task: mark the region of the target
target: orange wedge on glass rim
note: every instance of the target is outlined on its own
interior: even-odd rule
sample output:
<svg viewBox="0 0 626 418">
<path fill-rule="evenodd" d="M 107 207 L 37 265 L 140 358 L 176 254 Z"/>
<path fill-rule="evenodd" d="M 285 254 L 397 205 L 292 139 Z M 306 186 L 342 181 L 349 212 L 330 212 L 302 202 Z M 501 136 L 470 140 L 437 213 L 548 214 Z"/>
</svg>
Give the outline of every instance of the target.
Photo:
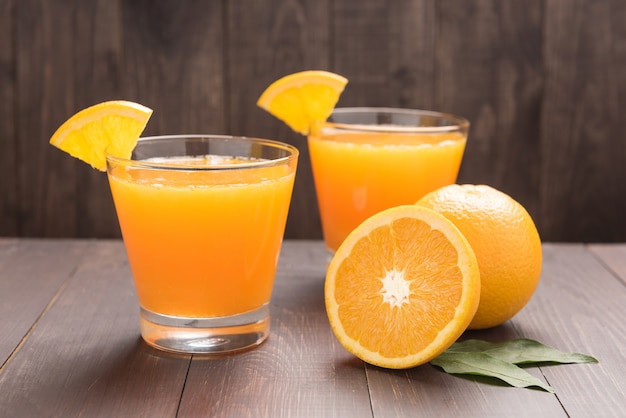
<svg viewBox="0 0 626 418">
<path fill-rule="evenodd" d="M 328 269 L 325 284 L 325 304 L 332 330 L 339 341 L 347 350 L 367 363 L 386 368 L 401 369 L 417 366 L 430 361 L 451 346 L 465 330 L 476 312 L 480 295 L 480 279 L 477 261 L 473 251 L 466 239 L 453 224 L 441 215 L 429 209 L 413 205 L 387 209 L 366 220 L 351 233 L 333 256 Z"/>
<path fill-rule="evenodd" d="M 348 81 L 345 77 L 331 72 L 319 70 L 310 70 L 291 74 L 278 79 L 265 89 L 257 101 L 257 105 L 285 123 L 293 130 L 304 135 L 308 134 L 314 124 L 324 122 L 331 114 Z"/>
<path fill-rule="evenodd" d="M 59 127 L 50 139 L 50 144 L 89 164 L 94 168 L 102 171 L 106 171 L 106 153 L 122 158 L 129 158 L 152 113 L 152 110 L 140 104 L 128 101 L 117 100 L 104 102 L 97 104 L 82 110 L 72 116 Z"/>
</svg>

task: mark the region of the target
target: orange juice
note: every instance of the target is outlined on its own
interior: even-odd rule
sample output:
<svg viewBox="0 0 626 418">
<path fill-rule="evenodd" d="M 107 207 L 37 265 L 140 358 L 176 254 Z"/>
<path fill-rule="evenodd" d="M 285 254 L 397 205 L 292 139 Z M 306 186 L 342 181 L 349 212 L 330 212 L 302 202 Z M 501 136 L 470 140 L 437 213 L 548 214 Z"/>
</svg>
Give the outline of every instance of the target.
<svg viewBox="0 0 626 418">
<path fill-rule="evenodd" d="M 270 298 L 295 175 L 295 161 L 293 164 L 229 170 L 197 171 L 146 169 L 120 165 L 109 170 L 109 180 L 140 304 L 144 309 L 161 314 L 182 317 L 215 317 L 232 315 L 257 309 L 268 302 Z M 181 157 L 173 161 L 179 166 L 207 165 L 207 159 L 185 159 Z M 247 163 L 251 161 L 213 157 L 211 165 Z"/>
<path fill-rule="evenodd" d="M 351 231 L 367 218 L 380 211 L 395 206 L 414 203 L 427 192 L 455 182 L 465 148 L 467 132 L 448 132 L 416 133 L 405 131 L 394 132 L 390 127 L 388 132 L 364 131 L 326 127 L 308 137 L 308 143 L 325 243 L 331 251 L 335 251 Z"/>
</svg>

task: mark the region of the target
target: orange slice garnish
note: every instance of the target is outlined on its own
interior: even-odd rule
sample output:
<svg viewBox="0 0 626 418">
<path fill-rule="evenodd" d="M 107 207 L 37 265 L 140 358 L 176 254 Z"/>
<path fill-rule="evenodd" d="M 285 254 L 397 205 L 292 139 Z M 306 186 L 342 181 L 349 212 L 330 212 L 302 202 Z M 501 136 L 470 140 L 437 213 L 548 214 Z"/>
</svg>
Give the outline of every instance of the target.
<svg viewBox="0 0 626 418">
<path fill-rule="evenodd" d="M 331 72 L 318 70 L 311 70 L 291 74 L 281 78 L 274 82 L 265 90 L 257 101 L 257 105 L 285 123 L 293 130 L 307 136 L 314 124 L 325 121 L 331 114 L 348 81 L 345 77 Z"/>
<path fill-rule="evenodd" d="M 106 157 L 107 153 L 120 158 L 129 158 L 152 113 L 152 110 L 140 104 L 127 101 L 107 101 L 82 110 L 72 116 L 58 128 L 51 138 L 49 143 L 101 171 L 106 171 Z"/>
</svg>

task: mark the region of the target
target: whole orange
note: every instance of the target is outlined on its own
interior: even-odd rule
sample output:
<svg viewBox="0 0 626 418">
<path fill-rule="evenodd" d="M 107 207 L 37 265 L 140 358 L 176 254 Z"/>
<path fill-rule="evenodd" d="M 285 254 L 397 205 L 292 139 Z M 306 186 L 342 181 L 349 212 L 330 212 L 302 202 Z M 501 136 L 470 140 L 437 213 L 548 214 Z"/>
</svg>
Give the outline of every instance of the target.
<svg viewBox="0 0 626 418">
<path fill-rule="evenodd" d="M 459 185 L 455 184 L 430 192 L 416 203 L 434 210 L 450 220 L 467 239 L 475 253 L 480 271 L 481 283 L 481 291 L 478 309 L 468 329 L 482 329 L 497 326 L 512 318 L 528 303 L 537 287 L 542 269 L 542 252 L 540 236 L 530 215 L 521 204 L 508 195 L 487 185 Z"/>
</svg>

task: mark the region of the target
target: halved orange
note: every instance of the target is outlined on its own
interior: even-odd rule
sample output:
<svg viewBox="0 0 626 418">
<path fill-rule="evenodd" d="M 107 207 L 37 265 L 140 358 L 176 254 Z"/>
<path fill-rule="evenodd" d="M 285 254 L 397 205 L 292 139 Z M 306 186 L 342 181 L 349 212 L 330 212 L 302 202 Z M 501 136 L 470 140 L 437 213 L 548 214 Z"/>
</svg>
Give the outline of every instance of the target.
<svg viewBox="0 0 626 418">
<path fill-rule="evenodd" d="M 72 116 L 59 127 L 50 139 L 50 143 L 60 149 L 102 171 L 106 171 L 106 154 L 109 153 L 114 156 L 122 158 L 129 158 L 152 113 L 152 110 L 140 104 L 128 101 L 117 100 L 104 102 L 92 106 L 82 110 Z"/>
<path fill-rule="evenodd" d="M 331 114 L 348 81 L 345 77 L 331 72 L 319 70 L 309 70 L 287 75 L 273 82 L 261 95 L 257 101 L 257 105 L 285 123 L 296 132 L 307 135 L 315 123 L 324 122 Z"/>
<path fill-rule="evenodd" d="M 466 239 L 450 221 L 432 210 L 414 205 L 387 209 L 367 219 L 350 234 L 335 253 L 328 268 L 325 284 L 325 304 L 331 327 L 339 342 L 351 353 L 366 362 L 381 367 L 399 369 L 414 367 L 430 361 L 453 344 L 465 330 L 476 312 L 480 295 L 480 279 L 477 261 L 472 249 Z"/>
</svg>

